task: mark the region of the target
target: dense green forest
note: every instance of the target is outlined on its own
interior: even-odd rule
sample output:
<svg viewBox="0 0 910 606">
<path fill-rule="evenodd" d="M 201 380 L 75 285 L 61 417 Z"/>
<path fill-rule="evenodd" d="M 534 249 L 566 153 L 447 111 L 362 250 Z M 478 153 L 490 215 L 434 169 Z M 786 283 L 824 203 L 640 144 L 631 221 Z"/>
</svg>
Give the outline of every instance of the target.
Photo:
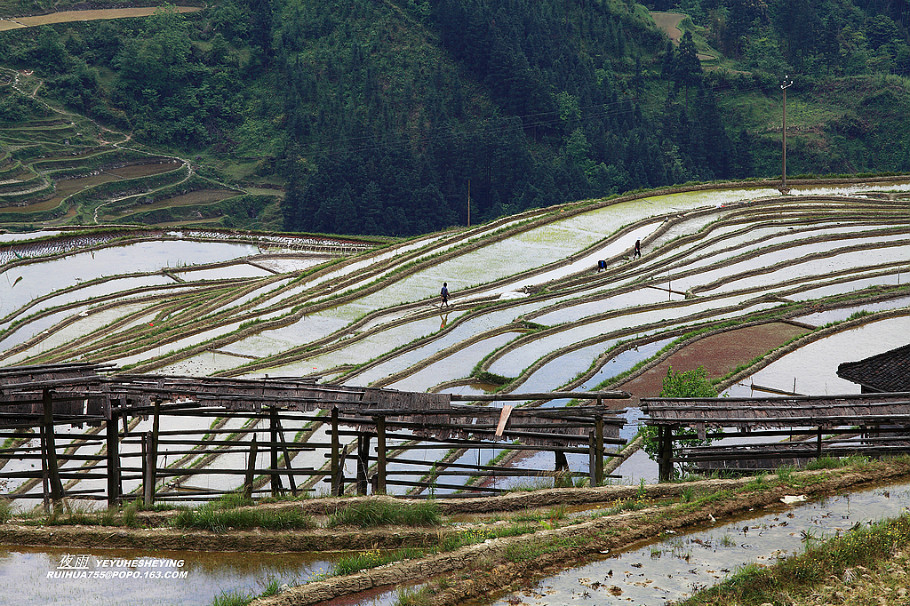
<svg viewBox="0 0 910 606">
<path fill-rule="evenodd" d="M 910 6 L 899 0 L 659 0 L 641 4 L 624 0 L 219 0 L 197 13 L 181 14 L 165 7 L 150 18 L 71 23 L 0 32 L 0 63 L 35 71 L 45 80 L 45 94 L 110 126 L 132 132 L 136 141 L 181 151 L 234 183 L 274 182 L 284 186 L 283 228 L 290 230 L 409 235 L 565 201 L 683 182 L 780 175 L 780 79 L 792 77 L 791 173 L 910 172 Z M 648 10 L 685 12 L 684 35 L 676 46 L 655 24 Z M 0 94 L 0 121 L 21 121 L 33 110 L 25 98 Z M 51 10 L 39 0 L 3 0 L 0 11 L 10 16 Z"/>
</svg>

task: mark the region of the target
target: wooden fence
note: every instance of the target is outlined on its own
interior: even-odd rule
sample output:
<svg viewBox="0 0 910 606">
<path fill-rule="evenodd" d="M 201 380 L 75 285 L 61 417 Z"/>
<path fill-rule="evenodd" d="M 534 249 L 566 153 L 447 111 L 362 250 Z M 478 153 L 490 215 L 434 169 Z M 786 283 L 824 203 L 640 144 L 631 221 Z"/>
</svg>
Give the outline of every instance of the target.
<svg viewBox="0 0 910 606">
<path fill-rule="evenodd" d="M 17 481 L 18 486 L 2 496 L 57 501 L 63 498 L 106 499 L 110 504 L 141 497 L 147 504 L 159 500 L 207 500 L 240 489 L 249 497 L 312 490 L 325 480 L 334 496 L 348 491 L 384 493 L 391 484 L 425 490 L 452 489 L 472 496 L 500 492 L 496 487 L 448 483 L 447 478 L 462 476 L 485 478 L 589 476 L 594 485 L 604 482 L 603 460 L 611 454 L 604 445 L 622 445 L 618 432 L 623 423 L 602 401 L 629 397 L 624 392 L 536 394 L 468 397 L 316 384 L 308 380 L 282 379 L 249 380 L 142 375 L 111 375 L 108 367 L 93 365 L 57 365 L 0 369 L 0 479 Z M 503 464 L 470 464 L 439 455 L 422 460 L 413 453 L 429 450 L 464 452 L 479 449 L 506 449 L 517 452 L 553 451 L 555 461 L 552 469 L 522 469 Z M 481 400 L 548 400 L 566 397 L 591 400 L 591 405 L 552 408 L 475 405 Z M 569 471 L 566 454 L 583 454 L 589 458 L 589 471 Z M 314 452 L 328 460 L 323 464 L 300 464 L 303 452 Z M 200 479 L 217 477 L 220 487 L 198 486 Z M 349 458 L 356 471 L 345 475 Z M 452 404 L 466 399 L 476 404 Z M 11 469 L 14 460 L 21 469 Z"/>
<path fill-rule="evenodd" d="M 761 399 L 749 398 L 646 398 L 641 400 L 642 412 L 648 415 L 641 421 L 657 430 L 659 479 L 666 481 L 672 477 L 674 465 L 702 470 L 719 469 L 746 471 L 775 468 L 785 464 L 802 465 L 812 459 L 856 455 L 876 457 L 910 452 L 910 393 L 835 396 L 770 398 Z"/>
</svg>

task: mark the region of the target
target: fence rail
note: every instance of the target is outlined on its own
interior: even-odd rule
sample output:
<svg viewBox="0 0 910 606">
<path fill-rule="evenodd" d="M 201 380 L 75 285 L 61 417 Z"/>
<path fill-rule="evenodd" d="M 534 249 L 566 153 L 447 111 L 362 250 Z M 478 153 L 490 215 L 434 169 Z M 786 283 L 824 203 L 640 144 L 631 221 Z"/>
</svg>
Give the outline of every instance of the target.
<svg viewBox="0 0 910 606">
<path fill-rule="evenodd" d="M 0 451 L 0 480 L 16 480 L 16 487 L 2 495 L 11 498 L 40 498 L 49 503 L 68 496 L 119 503 L 125 499 L 201 500 L 240 490 L 247 496 L 315 490 L 320 482 L 329 482 L 331 494 L 385 492 L 390 484 L 424 490 L 450 489 L 480 496 L 501 490 L 485 483 L 503 478 L 589 476 L 592 483 L 604 482 L 603 460 L 611 454 L 606 447 L 625 444 L 618 434 L 622 423 L 602 401 L 628 397 L 623 391 L 573 394 L 598 404 L 556 408 L 484 407 L 492 398 L 474 397 L 472 405 L 451 403 L 464 397 L 316 384 L 312 380 L 280 379 L 248 380 L 147 375 L 110 375 L 111 368 L 87 364 L 0 369 L 0 435 L 5 441 Z M 504 464 L 471 464 L 448 457 L 425 462 L 404 455 L 432 449 L 462 452 L 497 449 L 521 453 L 554 452 L 554 469 L 520 469 Z M 566 454 L 586 454 L 591 462 L 589 471 L 569 471 Z M 550 400 L 565 394 L 529 394 L 521 397 L 504 396 L 496 400 Z M 474 483 L 454 484 L 452 477 L 481 478 Z M 300 461 L 312 452 L 326 460 Z M 31 461 L 40 461 L 40 467 L 26 467 Z"/>
<path fill-rule="evenodd" d="M 813 459 L 857 455 L 875 457 L 910 452 L 910 393 L 848 395 L 751 399 L 731 398 L 642 398 L 642 411 L 648 415 L 643 421 L 656 429 L 658 472 L 660 480 L 670 480 L 676 465 L 688 469 L 750 471 L 775 468 L 785 464 L 802 465 Z M 759 441 L 774 437 L 778 440 Z M 719 439 L 724 443 L 710 443 Z"/>
</svg>

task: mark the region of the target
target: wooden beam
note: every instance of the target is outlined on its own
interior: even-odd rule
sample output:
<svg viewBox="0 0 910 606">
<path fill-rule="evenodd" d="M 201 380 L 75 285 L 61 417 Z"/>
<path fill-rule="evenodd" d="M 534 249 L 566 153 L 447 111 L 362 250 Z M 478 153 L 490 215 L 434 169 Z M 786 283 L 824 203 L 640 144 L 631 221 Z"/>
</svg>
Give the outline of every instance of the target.
<svg viewBox="0 0 910 606">
<path fill-rule="evenodd" d="M 113 414 L 105 423 L 106 429 L 107 484 L 108 505 L 112 507 L 117 505 L 121 502 L 122 486 L 121 478 L 119 446 L 118 423 L 117 415 Z"/>
<path fill-rule="evenodd" d="M 331 492 L 332 496 L 343 496 L 343 472 L 340 452 L 341 450 L 340 443 L 338 413 L 338 406 L 332 408 L 331 415 L 331 449 L 330 458 L 331 480 Z"/>
<path fill-rule="evenodd" d="M 56 508 L 64 497 L 64 491 L 60 477 L 55 444 L 53 409 L 53 399 L 49 389 L 44 389 L 43 394 L 43 418 L 42 433 L 50 493 L 50 497 Z"/>
<path fill-rule="evenodd" d="M 251 499 L 257 458 L 258 454 L 258 448 L 255 434 L 254 433 L 250 445 L 249 455 L 247 461 L 247 467 L 245 476 L 243 493 L 245 499 Z"/>
<path fill-rule="evenodd" d="M 377 420 L 377 468 L 376 493 L 381 494 L 386 494 L 387 452 L 385 418 L 380 416 Z"/>
</svg>

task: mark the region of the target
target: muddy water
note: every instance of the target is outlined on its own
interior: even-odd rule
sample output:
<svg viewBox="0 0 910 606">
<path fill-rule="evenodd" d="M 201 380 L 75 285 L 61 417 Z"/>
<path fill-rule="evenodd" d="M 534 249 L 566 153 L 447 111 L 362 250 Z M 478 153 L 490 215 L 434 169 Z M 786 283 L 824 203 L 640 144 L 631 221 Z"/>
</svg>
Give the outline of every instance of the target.
<svg viewBox="0 0 910 606">
<path fill-rule="evenodd" d="M 910 497 L 910 483 L 878 488 L 820 500 L 793 507 L 780 505 L 732 522 L 710 524 L 706 529 L 684 534 L 667 534 L 664 538 L 585 566 L 569 570 L 541 582 L 532 589 L 495 602 L 495 606 L 568 604 L 580 599 L 584 603 L 601 605 L 622 604 L 660 605 L 689 596 L 697 589 L 718 583 L 742 566 L 751 563 L 770 564 L 803 551 L 809 542 L 842 534 L 855 525 L 898 516 L 908 511 L 907 504 Z"/>
<path fill-rule="evenodd" d="M 70 550 L 16 547 L 8 549 L 0 548 L 0 596 L 15 596 L 18 606 L 42 606 L 48 604 L 92 604 L 100 606 L 166 606 L 176 604 L 184 606 L 206 606 L 223 593 L 260 594 L 271 579 L 290 584 L 300 583 L 331 569 L 332 565 L 326 554 L 262 554 L 224 553 L 78 549 Z"/>
</svg>

